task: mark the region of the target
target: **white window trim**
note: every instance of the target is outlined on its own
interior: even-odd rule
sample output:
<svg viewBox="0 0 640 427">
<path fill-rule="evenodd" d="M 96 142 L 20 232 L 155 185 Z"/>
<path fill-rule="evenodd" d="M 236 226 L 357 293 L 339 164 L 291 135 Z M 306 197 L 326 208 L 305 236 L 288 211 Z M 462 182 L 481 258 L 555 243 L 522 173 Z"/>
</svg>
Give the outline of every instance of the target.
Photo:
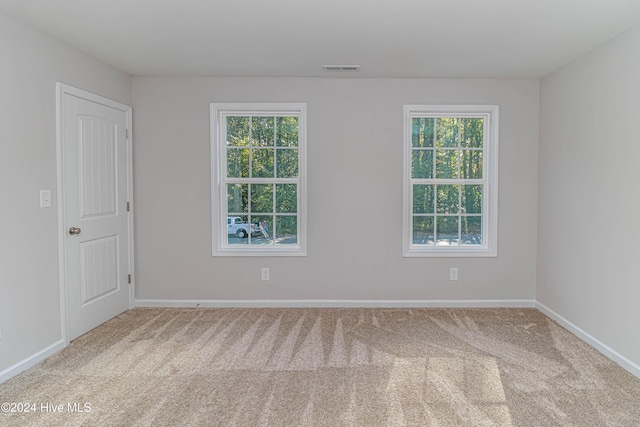
<svg viewBox="0 0 640 427">
<path fill-rule="evenodd" d="M 404 105 L 404 150 L 403 161 L 404 165 L 403 196 L 403 257 L 497 257 L 498 223 L 498 157 L 499 127 L 499 105 Z M 486 130 L 483 159 L 483 168 L 486 174 L 484 178 L 486 187 L 483 199 L 483 246 L 436 246 L 414 245 L 411 230 L 413 208 L 411 194 L 412 179 L 411 174 L 411 153 L 412 144 L 411 126 L 413 117 L 435 116 L 452 117 L 465 115 L 482 117 L 486 120 L 485 125 Z"/>
<path fill-rule="evenodd" d="M 212 256 L 306 256 L 307 227 L 306 150 L 306 103 L 210 103 L 211 159 L 211 200 L 212 222 Z M 294 114 L 299 117 L 298 152 L 298 227 L 297 244 L 276 246 L 268 245 L 230 245 L 226 244 L 227 218 L 222 212 L 226 205 L 226 191 L 222 188 L 223 176 L 226 172 L 226 159 L 222 163 L 222 118 L 229 113 L 240 113 L 248 115 L 269 115 Z"/>
</svg>

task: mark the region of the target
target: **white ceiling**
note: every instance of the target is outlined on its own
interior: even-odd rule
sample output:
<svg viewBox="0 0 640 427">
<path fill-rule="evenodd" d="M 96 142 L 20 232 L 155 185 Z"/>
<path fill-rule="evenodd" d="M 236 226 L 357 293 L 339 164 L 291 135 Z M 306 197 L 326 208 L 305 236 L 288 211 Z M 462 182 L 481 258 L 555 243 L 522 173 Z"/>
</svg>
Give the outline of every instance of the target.
<svg viewBox="0 0 640 427">
<path fill-rule="evenodd" d="M 349 75 L 360 77 L 440 77 L 539 78 L 559 68 L 640 23 L 640 0 L 236 0 L 0 0 L 0 13 L 35 28 L 48 35 L 133 75 L 282 76 L 328 76 L 320 67 L 324 64 L 360 64 L 361 71 Z"/>
</svg>

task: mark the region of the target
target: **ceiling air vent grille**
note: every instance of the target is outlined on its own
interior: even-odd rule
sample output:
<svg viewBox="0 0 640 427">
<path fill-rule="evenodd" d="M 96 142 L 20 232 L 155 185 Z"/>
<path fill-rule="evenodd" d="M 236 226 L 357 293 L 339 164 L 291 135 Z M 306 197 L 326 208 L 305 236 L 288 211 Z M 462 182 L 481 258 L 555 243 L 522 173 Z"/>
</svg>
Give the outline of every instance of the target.
<svg viewBox="0 0 640 427">
<path fill-rule="evenodd" d="M 360 70 L 360 65 L 323 65 L 322 67 L 324 72 L 335 72 L 333 71 L 342 72 L 356 72 Z"/>
</svg>

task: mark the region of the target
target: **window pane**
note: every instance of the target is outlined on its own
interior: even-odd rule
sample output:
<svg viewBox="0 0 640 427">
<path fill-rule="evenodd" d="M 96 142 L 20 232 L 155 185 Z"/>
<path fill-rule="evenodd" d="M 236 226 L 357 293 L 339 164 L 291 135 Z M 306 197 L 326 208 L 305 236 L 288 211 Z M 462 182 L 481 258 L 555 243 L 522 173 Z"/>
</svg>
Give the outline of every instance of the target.
<svg viewBox="0 0 640 427">
<path fill-rule="evenodd" d="M 276 244 L 284 245 L 289 244 L 297 244 L 297 216 L 277 216 L 276 219 L 276 237 L 275 235 Z"/>
<path fill-rule="evenodd" d="M 433 147 L 434 131 L 434 126 L 435 118 L 412 118 L 412 147 Z"/>
<path fill-rule="evenodd" d="M 227 177 L 232 177 L 236 178 L 241 177 L 249 177 L 249 149 L 227 148 Z"/>
<path fill-rule="evenodd" d="M 274 146 L 274 117 L 252 117 L 252 144 L 259 146 Z"/>
<path fill-rule="evenodd" d="M 458 150 L 436 150 L 436 178 L 443 179 L 458 179 Z"/>
<path fill-rule="evenodd" d="M 413 213 L 434 213 L 434 185 L 413 185 Z"/>
<path fill-rule="evenodd" d="M 459 217 L 455 216 L 445 216 L 443 217 L 438 217 L 437 220 L 436 241 L 436 245 L 439 246 L 458 245 L 459 243 L 458 229 Z"/>
<path fill-rule="evenodd" d="M 211 129 L 218 130 L 210 134 L 212 217 L 213 221 L 212 238 L 212 256 L 270 256 L 276 254 L 280 256 L 306 255 L 306 192 L 306 164 L 300 160 L 306 160 L 306 103 L 266 103 L 262 102 L 240 103 L 210 103 Z M 222 228 L 227 221 L 227 232 Z"/>
<path fill-rule="evenodd" d="M 248 220 L 248 216 L 245 215 L 241 216 L 227 216 L 227 244 L 232 245 L 244 245 L 248 244 L 248 237 L 249 231 Z"/>
<path fill-rule="evenodd" d="M 245 146 L 249 144 L 249 117 L 227 117 L 226 123 L 227 127 L 227 146 Z"/>
<path fill-rule="evenodd" d="M 234 214 L 248 213 L 248 184 L 227 184 L 227 212 L 229 215 Z"/>
<path fill-rule="evenodd" d="M 458 147 L 458 134 L 459 122 L 457 118 L 438 118 L 436 125 L 436 132 L 437 136 L 436 141 L 436 147 Z"/>
<path fill-rule="evenodd" d="M 254 245 L 261 245 L 272 244 L 272 239 L 271 235 L 273 228 L 273 215 L 252 215 L 250 218 L 252 223 L 254 226 L 254 232 L 251 237 L 250 243 Z"/>
<path fill-rule="evenodd" d="M 461 213 L 482 213 L 483 195 L 483 185 L 463 185 L 462 188 Z"/>
<path fill-rule="evenodd" d="M 276 213 L 297 213 L 297 184 L 276 184 Z"/>
<path fill-rule="evenodd" d="M 298 149 L 276 149 L 277 157 L 277 178 L 293 178 L 297 177 L 298 173 Z"/>
<path fill-rule="evenodd" d="M 465 147 L 482 148 L 483 146 L 483 124 L 484 120 L 481 118 L 465 118 L 461 120 L 461 126 L 462 130 L 461 141 L 461 146 Z"/>
<path fill-rule="evenodd" d="M 461 174 L 463 179 L 482 179 L 483 175 L 483 161 L 482 154 L 483 154 L 481 150 L 462 150 L 462 155 Z"/>
<path fill-rule="evenodd" d="M 404 146 L 405 170 L 403 220 L 405 232 L 410 228 L 409 235 L 404 235 L 404 257 L 452 256 L 496 256 L 495 228 L 497 221 L 494 210 L 498 206 L 491 189 L 497 178 L 497 169 L 493 163 L 496 159 L 493 152 L 497 129 L 496 124 L 499 106 L 447 105 L 404 105 Z"/>
<path fill-rule="evenodd" d="M 434 217 L 430 216 L 413 216 L 413 223 L 412 240 L 413 244 L 428 245 L 434 245 Z"/>
<path fill-rule="evenodd" d="M 276 128 L 276 145 L 279 146 L 298 147 L 298 117 L 278 117 L 276 120 L 277 125 Z"/>
<path fill-rule="evenodd" d="M 251 184 L 251 212 L 264 213 L 273 213 L 273 184 Z"/>
<path fill-rule="evenodd" d="M 253 149 L 252 166 L 251 168 L 252 172 L 251 176 L 255 178 L 274 178 L 274 149 Z"/>
<path fill-rule="evenodd" d="M 412 178 L 419 179 L 428 179 L 433 178 L 433 150 L 412 150 Z"/>
<path fill-rule="evenodd" d="M 482 224 L 480 216 L 474 216 L 470 217 L 466 216 L 461 216 L 461 223 L 462 245 L 482 245 Z"/>
<path fill-rule="evenodd" d="M 436 213 L 448 213 L 455 214 L 459 212 L 459 185 L 437 185 L 437 200 Z"/>
</svg>

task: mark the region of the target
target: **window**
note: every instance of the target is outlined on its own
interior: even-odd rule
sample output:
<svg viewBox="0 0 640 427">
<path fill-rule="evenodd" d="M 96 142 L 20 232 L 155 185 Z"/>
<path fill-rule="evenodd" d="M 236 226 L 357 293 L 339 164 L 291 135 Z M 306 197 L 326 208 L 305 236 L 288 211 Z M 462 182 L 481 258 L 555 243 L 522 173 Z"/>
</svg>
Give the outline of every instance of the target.
<svg viewBox="0 0 640 427">
<path fill-rule="evenodd" d="M 404 256 L 497 256 L 497 230 L 498 106 L 429 106 L 411 105 L 404 108 L 404 219 L 403 223 L 404 243 Z"/>
<path fill-rule="evenodd" d="M 306 189 L 305 185 L 306 167 L 306 104 L 223 104 L 213 103 L 211 107 L 212 196 L 213 246 L 213 255 L 279 255 L 306 255 Z"/>
</svg>

